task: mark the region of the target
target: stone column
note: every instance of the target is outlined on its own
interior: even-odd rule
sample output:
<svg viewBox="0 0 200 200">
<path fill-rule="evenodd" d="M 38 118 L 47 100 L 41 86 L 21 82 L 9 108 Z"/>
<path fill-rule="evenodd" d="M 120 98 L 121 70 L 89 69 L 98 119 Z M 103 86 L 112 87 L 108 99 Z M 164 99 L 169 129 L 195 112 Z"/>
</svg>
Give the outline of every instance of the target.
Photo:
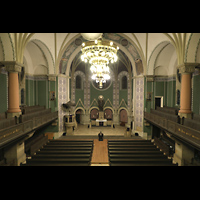
<svg viewBox="0 0 200 200">
<path fill-rule="evenodd" d="M 7 69 L 9 75 L 8 76 L 8 105 L 7 116 L 8 118 L 16 116 L 17 116 L 18 118 L 21 113 L 21 111 L 19 107 L 19 84 L 18 73 L 21 72 L 21 66 L 23 66 L 15 61 L 3 61 L 2 64 L 6 67 L 6 71 Z"/>
<path fill-rule="evenodd" d="M 195 67 L 199 65 L 198 63 L 185 63 L 183 64 L 182 64 L 177 67 L 179 70 L 181 74 L 181 88 L 180 105 L 179 115 L 182 119 L 182 117 L 189 118 L 191 118 L 192 111 L 191 110 L 191 94 L 192 96 L 191 89 L 191 78 L 192 74 L 195 70 Z"/>
</svg>

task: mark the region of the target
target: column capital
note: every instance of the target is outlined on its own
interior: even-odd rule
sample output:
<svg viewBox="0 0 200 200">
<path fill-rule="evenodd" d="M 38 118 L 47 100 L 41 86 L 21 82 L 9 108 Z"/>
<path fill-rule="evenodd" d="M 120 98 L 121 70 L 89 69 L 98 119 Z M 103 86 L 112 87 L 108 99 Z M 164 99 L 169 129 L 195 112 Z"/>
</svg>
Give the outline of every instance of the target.
<svg viewBox="0 0 200 200">
<path fill-rule="evenodd" d="M 200 66 L 200 63 L 184 63 L 179 65 L 178 64 L 177 69 L 179 69 L 179 72 L 182 73 L 193 73 L 195 71 L 195 67 Z"/>
<path fill-rule="evenodd" d="M 1 66 L 4 66 L 6 70 L 6 71 L 11 72 L 21 72 L 21 67 L 24 65 L 16 61 L 1 61 Z"/>
</svg>

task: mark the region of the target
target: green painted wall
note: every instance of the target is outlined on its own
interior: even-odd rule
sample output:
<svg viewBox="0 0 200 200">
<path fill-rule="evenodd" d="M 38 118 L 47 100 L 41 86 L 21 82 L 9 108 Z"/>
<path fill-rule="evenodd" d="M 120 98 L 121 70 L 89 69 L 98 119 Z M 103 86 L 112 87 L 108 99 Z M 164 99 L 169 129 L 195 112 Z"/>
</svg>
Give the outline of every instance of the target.
<svg viewBox="0 0 200 200">
<path fill-rule="evenodd" d="M 104 90 L 96 90 L 98 89 L 94 88 L 92 84 L 90 84 L 90 105 L 94 99 L 98 100 L 98 96 L 101 95 L 105 96 L 104 97 L 104 101 L 106 101 L 108 98 L 113 104 L 113 83 L 111 83 L 111 85 L 108 89 Z"/>
<path fill-rule="evenodd" d="M 47 86 L 46 81 L 39 81 L 37 82 L 38 98 L 38 105 L 42 106 L 46 106 L 47 109 L 48 106 L 48 102 L 47 97 L 48 99 L 47 93 L 48 89 Z"/>
<path fill-rule="evenodd" d="M 167 84 L 167 103 L 164 105 L 171 107 L 175 107 L 176 103 L 175 104 L 176 90 L 176 81 L 168 81 Z"/>
<path fill-rule="evenodd" d="M 176 82 L 175 80 L 159 81 L 153 81 L 155 82 L 148 81 L 147 83 L 145 78 L 145 96 L 144 103 L 146 110 L 146 112 L 150 112 L 151 107 L 153 110 L 155 106 L 155 96 L 163 96 L 163 104 L 164 106 L 175 107 L 176 103 L 175 101 L 176 91 Z M 151 92 L 151 100 L 146 100 L 147 94 L 149 92 Z"/>
<path fill-rule="evenodd" d="M 6 112 L 7 110 L 7 85 L 6 74 L 0 74 L 0 113 Z"/>
<path fill-rule="evenodd" d="M 119 90 L 119 105 L 121 102 L 123 98 L 128 106 L 127 97 L 128 99 L 128 90 L 126 89 L 121 89 L 123 90 Z"/>
<path fill-rule="evenodd" d="M 44 106 L 47 108 L 51 108 L 52 113 L 53 112 L 58 110 L 58 78 L 56 78 L 56 81 L 40 80 L 26 80 L 26 105 L 30 106 L 37 105 Z M 55 91 L 56 97 L 55 101 L 49 101 L 50 95 L 50 91 Z"/>
<path fill-rule="evenodd" d="M 80 98 L 84 105 L 84 89 L 75 89 L 75 102 L 77 103 L 79 99 Z"/>
<path fill-rule="evenodd" d="M 198 76 L 193 76 L 193 98 L 192 111 L 196 114 L 200 114 L 200 75 L 196 75 Z"/>
<path fill-rule="evenodd" d="M 29 106 L 37 105 L 34 103 L 36 103 L 35 100 L 35 81 L 33 80 L 26 80 L 26 104 Z"/>
</svg>

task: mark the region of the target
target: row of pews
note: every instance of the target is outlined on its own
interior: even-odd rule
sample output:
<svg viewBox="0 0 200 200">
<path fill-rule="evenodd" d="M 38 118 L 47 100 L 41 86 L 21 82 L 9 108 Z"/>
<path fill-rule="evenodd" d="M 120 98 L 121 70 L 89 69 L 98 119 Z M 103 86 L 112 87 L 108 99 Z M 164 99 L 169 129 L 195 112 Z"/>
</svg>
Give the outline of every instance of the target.
<svg viewBox="0 0 200 200">
<path fill-rule="evenodd" d="M 22 114 L 19 116 L 19 120 L 17 117 L 8 118 L 6 112 L 4 113 L 0 113 L 0 147 L 4 146 L 8 143 L 12 142 L 12 140 L 16 140 L 18 135 L 18 137 L 20 137 L 33 130 L 35 130 L 40 127 L 49 123 L 58 118 L 58 112 L 51 112 L 51 108 L 45 110 L 45 106 L 41 106 L 37 105 L 38 106 L 31 106 L 21 107 Z"/>
<path fill-rule="evenodd" d="M 34 154 L 33 156 L 26 159 L 26 164 L 22 164 L 21 166 L 90 166 L 91 162 L 92 155 L 93 149 L 93 140 L 49 140 L 46 145 L 45 145 Z"/>
<path fill-rule="evenodd" d="M 175 166 L 177 165 L 173 164 L 171 159 L 167 159 L 169 158 L 161 152 L 160 149 L 155 146 L 150 140 L 108 140 L 108 150 L 109 160 L 110 166 Z"/>
</svg>

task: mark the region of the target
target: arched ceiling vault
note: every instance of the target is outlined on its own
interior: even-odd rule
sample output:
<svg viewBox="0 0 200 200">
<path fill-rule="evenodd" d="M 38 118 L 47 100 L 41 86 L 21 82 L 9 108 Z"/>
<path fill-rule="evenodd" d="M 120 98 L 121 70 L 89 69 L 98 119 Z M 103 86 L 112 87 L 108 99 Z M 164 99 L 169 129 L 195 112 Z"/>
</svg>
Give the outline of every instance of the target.
<svg viewBox="0 0 200 200">
<path fill-rule="evenodd" d="M 165 40 L 169 41 L 175 48 L 177 56 L 178 64 L 183 63 L 185 59 L 189 41 L 191 33 L 127 33 L 111 34 L 107 33 L 106 35 L 107 39 L 114 38 L 114 42 L 121 44 L 120 43 L 122 38 L 129 40 L 130 49 L 126 48 L 127 52 L 129 51 L 134 61 L 134 53 L 138 55 L 142 61 L 144 69 L 144 74 L 145 76 L 148 63 L 149 57 L 156 46 L 161 42 Z M 57 74 L 59 71 L 59 64 L 63 54 L 72 41 L 79 37 L 80 37 L 80 33 L 45 33 L 43 36 L 42 33 L 10 33 L 10 39 L 12 44 L 13 52 L 13 60 L 23 63 L 23 57 L 25 48 L 28 42 L 32 39 L 38 39 L 42 41 L 50 50 L 54 60 L 55 66 L 55 73 Z M 3 40 L 3 36 L 1 39 L 3 45 L 5 43 Z M 44 36 L 48 34 L 49 40 Z M 3 48 L 6 49 L 6 47 Z"/>
</svg>

